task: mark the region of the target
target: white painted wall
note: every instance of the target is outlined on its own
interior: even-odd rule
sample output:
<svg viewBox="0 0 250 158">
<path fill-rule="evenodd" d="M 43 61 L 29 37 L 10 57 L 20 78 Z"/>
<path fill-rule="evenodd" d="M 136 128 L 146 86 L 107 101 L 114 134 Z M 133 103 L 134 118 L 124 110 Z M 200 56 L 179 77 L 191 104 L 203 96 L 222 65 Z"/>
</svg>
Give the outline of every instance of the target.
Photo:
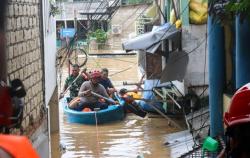
<svg viewBox="0 0 250 158">
<path fill-rule="evenodd" d="M 44 44 L 45 48 L 45 100 L 47 106 L 48 104 L 50 99 L 53 93 L 57 83 L 56 82 L 56 62 L 55 64 L 56 58 L 56 36 L 54 33 L 46 37 L 45 38 Z"/>
<path fill-rule="evenodd" d="M 49 0 L 43 0 L 44 4 L 44 6 L 43 11 L 44 11 L 43 15 L 44 35 L 44 54 L 45 62 L 44 60 L 45 68 L 45 100 L 46 106 L 47 106 L 51 97 L 53 93 L 57 83 L 56 78 L 56 23 L 54 17 L 50 16 L 49 15 Z"/>
<path fill-rule="evenodd" d="M 43 11 L 42 15 L 43 21 L 44 51 L 44 60 L 45 82 L 45 105 L 49 112 L 49 106 L 48 106 L 50 99 L 52 96 L 57 84 L 56 71 L 56 25 L 55 21 L 53 17 L 49 15 L 50 5 L 49 0 L 42 0 Z M 35 146 L 37 151 L 41 158 L 50 158 L 51 156 L 50 133 L 50 116 L 48 112 L 48 121 L 43 122 L 45 125 L 40 129 L 42 130 L 37 130 L 36 138 L 33 143 Z"/>
</svg>

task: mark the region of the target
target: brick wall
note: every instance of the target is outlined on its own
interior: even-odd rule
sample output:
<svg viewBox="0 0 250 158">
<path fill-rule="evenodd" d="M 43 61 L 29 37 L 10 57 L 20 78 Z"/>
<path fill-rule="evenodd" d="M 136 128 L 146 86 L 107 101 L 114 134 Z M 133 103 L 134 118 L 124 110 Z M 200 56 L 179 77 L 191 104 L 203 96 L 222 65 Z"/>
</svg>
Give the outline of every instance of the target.
<svg viewBox="0 0 250 158">
<path fill-rule="evenodd" d="M 43 69 L 42 65 L 41 36 L 42 35 L 41 31 L 40 0 L 8 0 L 7 19 L 6 33 L 7 49 L 7 72 L 8 76 L 11 80 L 15 78 L 20 78 L 24 83 L 27 92 L 27 96 L 25 98 L 24 119 L 22 123 L 22 127 L 24 128 L 24 132 L 28 132 L 29 127 L 35 124 L 40 118 L 41 106 L 42 108 L 44 103 L 43 90 Z"/>
</svg>

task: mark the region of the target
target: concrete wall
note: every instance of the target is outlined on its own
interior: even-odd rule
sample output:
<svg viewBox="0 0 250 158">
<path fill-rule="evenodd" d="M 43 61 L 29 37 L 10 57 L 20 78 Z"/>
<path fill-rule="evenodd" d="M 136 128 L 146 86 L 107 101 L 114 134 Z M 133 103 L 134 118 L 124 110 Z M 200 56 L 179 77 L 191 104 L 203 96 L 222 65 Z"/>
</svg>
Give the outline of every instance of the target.
<svg viewBox="0 0 250 158">
<path fill-rule="evenodd" d="M 91 6 L 87 7 L 89 5 L 89 1 L 77 1 L 73 2 L 73 0 L 71 1 L 64 2 L 62 1 L 58 1 L 57 3 L 58 7 L 63 11 L 60 14 L 56 15 L 56 20 L 74 20 L 74 17 L 75 15 L 78 20 L 87 20 L 87 16 L 80 15 L 80 12 L 87 13 L 89 12 L 92 13 L 96 11 L 97 8 L 99 13 L 100 12 L 100 8 L 104 8 L 104 3 L 107 7 L 108 3 L 109 2 L 104 1 L 104 2 L 102 5 L 102 7 L 99 7 L 101 1 L 91 1 Z M 106 11 L 105 9 L 104 12 Z"/>
<path fill-rule="evenodd" d="M 129 6 L 124 6 L 120 7 L 118 11 L 116 12 L 111 21 L 111 25 L 120 25 L 122 29 L 121 34 L 113 34 L 111 33 L 109 37 L 109 43 L 113 44 L 112 45 L 111 48 L 114 50 L 122 50 L 122 42 L 129 39 L 129 36 L 133 34 L 135 35 L 135 22 L 139 15 L 145 11 L 149 6 L 150 5 L 131 5 Z"/>
<path fill-rule="evenodd" d="M 188 26 L 183 26 L 182 43 L 183 49 L 187 52 L 191 52 L 194 48 L 198 47 L 196 50 L 189 54 L 189 62 L 186 74 L 184 81 L 185 83 L 185 87 L 194 87 L 199 95 L 203 89 L 202 85 L 208 85 L 208 65 L 207 67 L 208 61 L 208 54 L 207 50 L 205 51 L 206 43 L 206 25 L 190 25 Z M 205 83 L 204 80 L 204 65 L 205 67 Z M 205 52 L 206 52 L 206 61 L 205 58 Z"/>
</svg>

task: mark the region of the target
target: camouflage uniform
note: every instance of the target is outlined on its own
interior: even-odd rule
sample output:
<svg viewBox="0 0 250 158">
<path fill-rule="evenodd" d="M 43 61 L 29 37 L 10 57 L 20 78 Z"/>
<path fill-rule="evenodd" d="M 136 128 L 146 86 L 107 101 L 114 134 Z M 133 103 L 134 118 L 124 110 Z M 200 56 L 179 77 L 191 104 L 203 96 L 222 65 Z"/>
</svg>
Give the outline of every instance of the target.
<svg viewBox="0 0 250 158">
<path fill-rule="evenodd" d="M 68 88 L 68 86 L 72 85 L 71 86 L 69 90 L 70 90 L 70 95 L 71 99 L 73 97 L 77 97 L 78 95 L 79 90 L 82 84 L 85 80 L 82 76 L 78 77 L 78 79 L 71 85 L 71 83 L 75 80 L 77 76 L 75 77 L 72 75 L 71 75 L 65 80 L 65 84 Z"/>
</svg>

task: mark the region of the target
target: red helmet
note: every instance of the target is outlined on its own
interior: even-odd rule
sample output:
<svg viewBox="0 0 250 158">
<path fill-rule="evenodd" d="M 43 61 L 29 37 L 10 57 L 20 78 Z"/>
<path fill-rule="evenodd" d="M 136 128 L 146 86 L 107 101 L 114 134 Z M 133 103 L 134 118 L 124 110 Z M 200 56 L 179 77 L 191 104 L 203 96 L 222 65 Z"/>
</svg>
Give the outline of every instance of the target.
<svg viewBox="0 0 250 158">
<path fill-rule="evenodd" d="M 100 78 L 101 76 L 101 75 L 100 71 L 96 70 L 95 70 L 91 72 L 90 73 L 90 77 L 94 79 Z"/>
<path fill-rule="evenodd" d="M 225 113 L 224 117 L 224 121 L 226 125 L 226 126 L 231 127 L 231 126 L 240 124 L 250 122 L 250 82 L 242 87 L 233 95 L 230 106 L 228 110 L 229 111 Z"/>
</svg>

